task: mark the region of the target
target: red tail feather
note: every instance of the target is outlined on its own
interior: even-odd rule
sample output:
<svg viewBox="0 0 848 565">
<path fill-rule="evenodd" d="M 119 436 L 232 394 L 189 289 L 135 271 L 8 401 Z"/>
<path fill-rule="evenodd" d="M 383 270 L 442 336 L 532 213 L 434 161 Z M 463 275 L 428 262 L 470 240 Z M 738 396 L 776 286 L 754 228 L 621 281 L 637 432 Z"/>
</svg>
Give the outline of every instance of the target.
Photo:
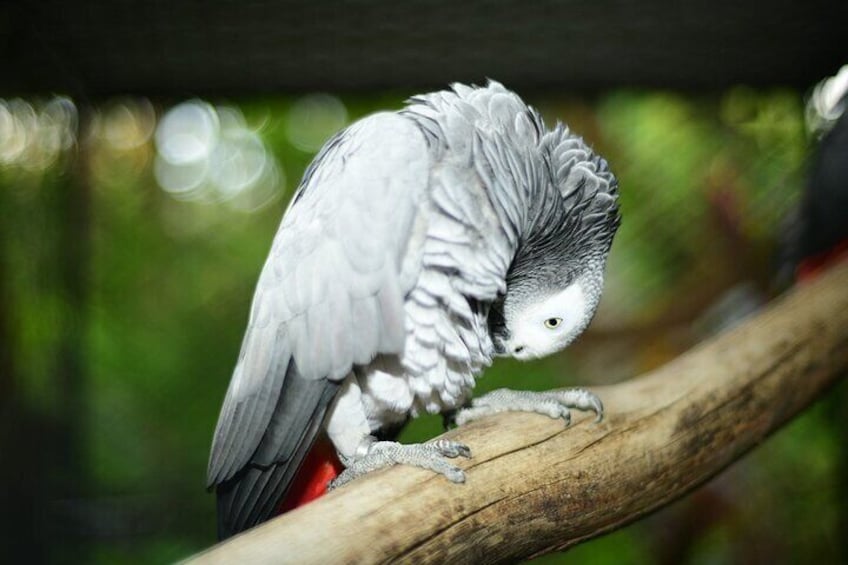
<svg viewBox="0 0 848 565">
<path fill-rule="evenodd" d="M 326 487 L 329 482 L 340 474 L 344 468 L 340 462 L 332 445 L 326 437 L 321 435 L 315 443 L 305 459 L 301 468 L 298 472 L 287 495 L 278 506 L 278 515 L 287 512 L 314 500 L 326 493 Z"/>
<path fill-rule="evenodd" d="M 796 270 L 796 277 L 799 282 L 804 283 L 811 281 L 829 267 L 843 260 L 848 260 L 848 240 L 844 240 L 835 246 L 823 252 L 803 260 Z"/>
</svg>

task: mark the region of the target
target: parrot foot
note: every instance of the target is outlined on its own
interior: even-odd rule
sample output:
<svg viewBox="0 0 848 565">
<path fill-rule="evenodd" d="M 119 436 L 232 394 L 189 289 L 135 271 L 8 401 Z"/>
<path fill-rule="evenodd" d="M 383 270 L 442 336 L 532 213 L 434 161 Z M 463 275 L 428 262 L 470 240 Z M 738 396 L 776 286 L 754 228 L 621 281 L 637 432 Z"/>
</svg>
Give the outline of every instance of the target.
<svg viewBox="0 0 848 565">
<path fill-rule="evenodd" d="M 449 481 L 462 484 L 465 480 L 465 475 L 462 470 L 446 461 L 445 458 L 454 458 L 460 456 L 467 458 L 471 458 L 471 451 L 467 446 L 461 443 L 444 439 L 439 439 L 426 443 L 405 445 L 396 442 L 380 441 L 371 444 L 366 455 L 355 460 L 336 478 L 328 484 L 328 491 L 342 486 L 355 479 L 372 471 L 397 464 L 402 464 L 430 470 L 445 476 Z"/>
<path fill-rule="evenodd" d="M 576 388 L 572 389 L 539 392 L 499 389 L 472 400 L 470 407 L 459 410 L 455 417 L 455 424 L 460 425 L 491 414 L 508 411 L 532 412 L 549 416 L 553 418 L 563 418 L 568 426 L 571 420 L 570 409 L 587 410 L 593 411 L 597 416 L 595 421 L 600 422 L 603 418 L 603 405 L 599 397 L 593 393 L 584 389 Z"/>
</svg>

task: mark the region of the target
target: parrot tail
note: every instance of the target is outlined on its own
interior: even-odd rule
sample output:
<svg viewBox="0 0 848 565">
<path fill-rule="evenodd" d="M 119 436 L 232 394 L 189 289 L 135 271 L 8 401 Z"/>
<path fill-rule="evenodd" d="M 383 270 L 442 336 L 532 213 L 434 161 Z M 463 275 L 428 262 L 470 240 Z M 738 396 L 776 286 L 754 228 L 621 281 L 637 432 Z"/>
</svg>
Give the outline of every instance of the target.
<svg viewBox="0 0 848 565">
<path fill-rule="evenodd" d="M 290 489 L 278 506 L 276 514 L 282 514 L 306 504 L 318 498 L 327 492 L 327 484 L 339 475 L 344 468 L 337 456 L 335 450 L 327 437 L 323 434 L 316 441 L 294 479 Z"/>
<path fill-rule="evenodd" d="M 282 500 L 289 500 L 288 492 L 294 492 L 293 496 L 303 495 L 303 490 L 292 490 L 292 486 L 303 471 L 311 476 L 311 468 L 321 466 L 310 462 L 309 454 L 316 451 L 312 448 L 321 438 L 328 447 L 322 453 L 332 449 L 323 432 L 324 419 L 339 385 L 326 379 L 316 380 L 303 378 L 292 363 L 289 367 L 271 420 L 249 462 L 234 475 L 216 485 L 218 516 L 218 535 L 221 540 L 257 525 L 275 515 Z M 307 482 L 315 493 L 319 485 L 311 485 L 317 478 Z M 323 494 L 323 488 L 317 494 Z"/>
<path fill-rule="evenodd" d="M 322 434 L 315 442 L 297 473 L 292 478 L 290 474 L 294 469 L 289 466 L 275 466 L 265 469 L 250 467 L 240 474 L 237 480 L 222 484 L 218 488 L 218 512 L 219 516 L 218 533 L 220 539 L 225 539 L 260 522 L 302 506 L 326 493 L 328 483 L 344 469 L 327 437 Z M 243 511 L 233 512 L 239 506 L 252 509 L 246 517 Z M 245 498 L 252 501 L 246 504 L 242 502 Z"/>
</svg>

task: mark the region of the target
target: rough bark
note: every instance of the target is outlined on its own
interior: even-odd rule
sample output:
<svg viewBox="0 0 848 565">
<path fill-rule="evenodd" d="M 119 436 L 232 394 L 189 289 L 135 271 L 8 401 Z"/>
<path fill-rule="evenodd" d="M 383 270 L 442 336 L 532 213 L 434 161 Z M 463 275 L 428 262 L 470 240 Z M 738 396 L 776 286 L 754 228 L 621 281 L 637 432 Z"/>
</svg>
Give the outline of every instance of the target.
<svg viewBox="0 0 848 565">
<path fill-rule="evenodd" d="M 573 545 L 622 526 L 681 496 L 731 464 L 820 396 L 848 367 L 848 265 L 841 266 L 807 287 L 796 289 L 738 327 L 699 346 L 660 369 L 620 384 L 596 389 L 607 407 L 604 422 L 595 425 L 590 416 L 577 416 L 571 428 L 543 416 L 512 413 L 489 417 L 444 435 L 468 443 L 475 457 L 458 465 L 466 469 L 467 483 L 453 486 L 440 477 L 421 470 L 397 467 L 374 473 L 307 506 L 273 520 L 193 558 L 200 563 L 463 562 L 508 562 Z"/>
</svg>

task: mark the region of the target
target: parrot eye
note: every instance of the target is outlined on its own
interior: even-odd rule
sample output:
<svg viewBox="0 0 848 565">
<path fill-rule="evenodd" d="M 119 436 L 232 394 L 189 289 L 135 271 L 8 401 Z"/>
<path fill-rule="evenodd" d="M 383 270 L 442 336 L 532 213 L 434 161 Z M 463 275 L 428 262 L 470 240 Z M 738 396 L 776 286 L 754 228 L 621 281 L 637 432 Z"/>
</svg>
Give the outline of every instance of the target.
<svg viewBox="0 0 848 565">
<path fill-rule="evenodd" d="M 544 321 L 544 323 L 545 327 L 549 329 L 554 329 L 558 327 L 561 323 L 562 322 L 562 318 L 550 318 Z"/>
</svg>

